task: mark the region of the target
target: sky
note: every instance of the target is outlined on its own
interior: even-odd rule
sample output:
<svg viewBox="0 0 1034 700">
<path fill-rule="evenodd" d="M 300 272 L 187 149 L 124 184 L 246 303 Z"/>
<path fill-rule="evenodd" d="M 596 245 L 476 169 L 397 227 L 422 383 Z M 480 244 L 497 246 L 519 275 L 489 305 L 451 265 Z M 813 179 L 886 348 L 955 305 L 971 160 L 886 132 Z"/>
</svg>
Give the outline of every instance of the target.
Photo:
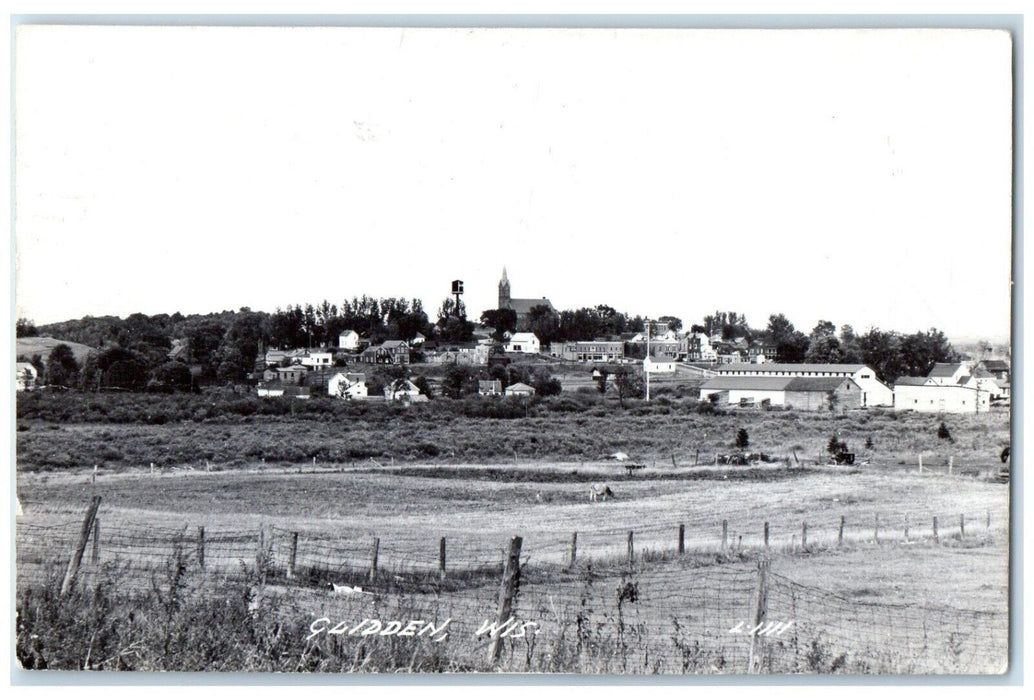
<svg viewBox="0 0 1034 700">
<path fill-rule="evenodd" d="M 456 278 L 465 280 L 465 303 L 472 316 L 496 306 L 497 282 L 506 265 L 514 297 L 547 297 L 560 309 L 606 304 L 634 315 L 681 317 L 687 326 L 717 309 L 743 313 L 754 328 L 781 312 L 806 333 L 818 320 L 911 332 L 936 326 L 952 337 L 1007 337 L 1010 321 L 1012 114 L 1010 38 L 1003 32 L 964 30 L 614 30 L 105 27 L 20 26 L 15 40 L 15 223 L 16 313 L 40 324 L 88 315 L 259 310 L 362 295 L 419 297 L 432 316 Z"/>
</svg>

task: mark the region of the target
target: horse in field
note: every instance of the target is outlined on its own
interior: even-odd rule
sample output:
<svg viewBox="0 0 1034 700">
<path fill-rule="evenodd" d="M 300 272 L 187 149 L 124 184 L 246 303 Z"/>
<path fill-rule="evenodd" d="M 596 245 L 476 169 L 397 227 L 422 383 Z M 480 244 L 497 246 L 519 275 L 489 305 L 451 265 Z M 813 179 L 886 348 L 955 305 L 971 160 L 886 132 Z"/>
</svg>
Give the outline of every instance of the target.
<svg viewBox="0 0 1034 700">
<path fill-rule="evenodd" d="M 596 502 L 600 500 L 605 501 L 609 498 L 614 498 L 615 496 L 613 492 L 607 484 L 594 484 L 590 486 L 589 497 L 590 502 Z"/>
</svg>

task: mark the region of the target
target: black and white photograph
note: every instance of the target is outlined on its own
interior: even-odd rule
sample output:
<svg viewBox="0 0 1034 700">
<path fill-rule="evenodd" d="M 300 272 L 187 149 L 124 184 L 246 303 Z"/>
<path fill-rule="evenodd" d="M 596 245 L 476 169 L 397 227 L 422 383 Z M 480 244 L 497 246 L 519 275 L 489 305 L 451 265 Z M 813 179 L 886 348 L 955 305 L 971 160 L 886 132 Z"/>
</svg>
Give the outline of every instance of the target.
<svg viewBox="0 0 1034 700">
<path fill-rule="evenodd" d="M 993 679 L 1009 672 L 1013 469 L 1014 34 L 1006 28 L 409 26 L 402 17 L 391 26 L 20 22 L 12 28 L 13 477 L 13 663 L 40 684 L 52 673 L 176 672 L 385 676 L 389 674 L 561 674 L 581 683 L 612 676 L 841 676 Z"/>
</svg>

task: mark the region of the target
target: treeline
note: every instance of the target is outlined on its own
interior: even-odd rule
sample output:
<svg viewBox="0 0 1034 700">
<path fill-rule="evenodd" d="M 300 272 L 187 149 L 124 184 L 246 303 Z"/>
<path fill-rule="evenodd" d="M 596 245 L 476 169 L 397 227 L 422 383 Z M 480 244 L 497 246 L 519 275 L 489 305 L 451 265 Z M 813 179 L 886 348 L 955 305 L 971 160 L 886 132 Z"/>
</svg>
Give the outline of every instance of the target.
<svg viewBox="0 0 1034 700">
<path fill-rule="evenodd" d="M 958 362 L 961 358 L 941 331 L 934 328 L 909 334 L 872 328 L 859 335 L 851 325 L 845 324 L 838 329 L 834 323 L 821 319 L 808 335 L 800 331 L 782 314 L 771 315 L 764 329 L 751 329 L 744 316 L 735 312 L 717 312 L 704 317 L 702 324 L 694 324 L 690 330 L 710 335 L 719 334 L 728 342 L 743 337 L 749 344 L 757 343 L 776 348 L 776 361 L 791 363 L 861 363 L 872 367 L 885 382 L 892 382 L 900 376 L 926 376 L 937 362 Z"/>
</svg>

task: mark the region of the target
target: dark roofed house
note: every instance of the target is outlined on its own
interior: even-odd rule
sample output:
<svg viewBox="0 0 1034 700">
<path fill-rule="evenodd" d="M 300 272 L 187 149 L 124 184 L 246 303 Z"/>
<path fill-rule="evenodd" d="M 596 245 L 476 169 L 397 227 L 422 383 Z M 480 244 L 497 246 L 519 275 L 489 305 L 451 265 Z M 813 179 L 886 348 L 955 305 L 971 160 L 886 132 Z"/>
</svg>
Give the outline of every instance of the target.
<svg viewBox="0 0 1034 700">
<path fill-rule="evenodd" d="M 1010 381 L 1010 367 L 1009 363 L 1003 360 L 985 360 L 978 365 L 991 374 L 995 379 L 1003 381 L 1007 383 Z"/>
<path fill-rule="evenodd" d="M 484 396 L 492 396 L 501 395 L 503 392 L 502 382 L 499 380 L 479 380 L 479 395 Z"/>
</svg>

